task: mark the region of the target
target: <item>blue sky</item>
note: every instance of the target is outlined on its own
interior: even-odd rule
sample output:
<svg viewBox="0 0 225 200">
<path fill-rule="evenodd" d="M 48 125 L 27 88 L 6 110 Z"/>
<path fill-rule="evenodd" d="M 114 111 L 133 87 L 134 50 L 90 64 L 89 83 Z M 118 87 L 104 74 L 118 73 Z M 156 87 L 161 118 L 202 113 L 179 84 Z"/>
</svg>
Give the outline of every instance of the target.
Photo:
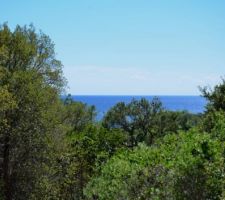
<svg viewBox="0 0 225 200">
<path fill-rule="evenodd" d="M 49 35 L 54 42 L 57 55 L 64 65 L 64 73 L 68 81 L 68 92 L 73 94 L 124 95 L 134 94 L 139 95 L 199 95 L 198 86 L 208 85 L 212 86 L 219 82 L 221 76 L 225 75 L 225 0 L 209 0 L 67 0 L 63 1 L 49 0 L 0 0 L 1 9 L 0 22 L 7 22 L 12 28 L 17 24 L 23 25 L 33 23 L 36 28 Z"/>
</svg>

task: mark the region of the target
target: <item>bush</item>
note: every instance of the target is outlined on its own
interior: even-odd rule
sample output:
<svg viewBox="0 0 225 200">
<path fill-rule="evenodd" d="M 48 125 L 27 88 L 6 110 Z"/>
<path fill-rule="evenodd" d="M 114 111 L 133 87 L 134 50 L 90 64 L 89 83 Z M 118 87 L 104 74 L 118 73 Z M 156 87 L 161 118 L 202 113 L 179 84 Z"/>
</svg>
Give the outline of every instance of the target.
<svg viewBox="0 0 225 200">
<path fill-rule="evenodd" d="M 165 136 L 164 139 L 158 142 L 152 147 L 141 144 L 132 151 L 124 151 L 111 158 L 102 169 L 101 175 L 92 179 L 86 188 L 85 193 L 88 199 L 199 199 L 218 199 L 222 198 L 222 194 L 225 186 L 224 177 L 224 143 L 218 140 L 211 138 L 209 134 L 198 133 L 195 129 L 186 133 L 174 134 Z"/>
</svg>

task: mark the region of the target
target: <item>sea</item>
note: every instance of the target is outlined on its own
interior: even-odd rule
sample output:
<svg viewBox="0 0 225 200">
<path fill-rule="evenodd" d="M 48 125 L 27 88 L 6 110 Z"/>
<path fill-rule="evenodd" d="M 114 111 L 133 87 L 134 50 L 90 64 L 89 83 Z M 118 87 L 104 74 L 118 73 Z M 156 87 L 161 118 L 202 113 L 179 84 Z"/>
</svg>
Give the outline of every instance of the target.
<svg viewBox="0 0 225 200">
<path fill-rule="evenodd" d="M 109 109 L 119 102 L 123 102 L 128 103 L 133 99 L 137 99 L 138 100 L 142 98 L 145 98 L 150 101 L 155 97 L 159 98 L 160 99 L 162 103 L 164 108 L 173 111 L 182 111 L 184 110 L 194 114 L 203 113 L 205 109 L 205 107 L 207 103 L 206 99 L 200 96 L 121 96 L 112 96 L 108 95 L 106 96 L 96 95 L 98 96 L 92 95 L 72 95 L 73 100 L 78 101 L 84 103 L 88 105 L 93 105 L 96 107 L 97 115 L 96 119 L 101 120 Z"/>
</svg>

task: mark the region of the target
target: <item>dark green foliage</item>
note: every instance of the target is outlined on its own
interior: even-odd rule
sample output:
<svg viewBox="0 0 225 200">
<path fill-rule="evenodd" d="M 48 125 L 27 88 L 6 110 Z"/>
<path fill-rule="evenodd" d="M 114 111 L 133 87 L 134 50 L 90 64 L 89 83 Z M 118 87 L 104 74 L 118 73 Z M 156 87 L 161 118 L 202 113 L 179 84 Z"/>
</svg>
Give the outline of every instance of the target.
<svg viewBox="0 0 225 200">
<path fill-rule="evenodd" d="M 213 110 L 217 111 L 224 110 L 225 112 L 225 80 L 223 79 L 222 78 L 222 82 L 219 84 L 215 86 L 213 90 L 206 87 L 200 88 L 200 90 L 202 93 L 203 97 L 204 97 L 208 100 L 207 109 L 208 111 Z"/>
<path fill-rule="evenodd" d="M 155 127 L 157 123 L 157 118 L 159 113 L 162 112 L 162 105 L 160 101 L 156 98 L 155 98 L 150 102 L 145 99 L 137 100 L 132 100 L 127 106 L 124 102 L 119 103 L 112 108 L 106 115 L 103 121 L 103 126 L 110 130 L 115 129 L 122 129 L 127 133 L 128 137 L 127 146 L 132 147 L 137 146 L 138 142 L 142 142 L 145 141 L 150 144 L 152 143 L 154 138 L 156 134 Z"/>
<path fill-rule="evenodd" d="M 77 132 L 81 131 L 88 125 L 94 124 L 96 115 L 95 107 L 93 106 L 87 106 L 87 105 L 80 102 L 74 102 L 70 94 L 65 98 L 64 103 L 64 111 L 62 114 L 63 122 L 68 126 L 70 126 L 71 130 L 71 131 L 75 131 Z"/>
<path fill-rule="evenodd" d="M 59 160 L 59 164 L 62 172 L 60 182 L 60 190 L 61 198 L 66 199 L 84 199 L 83 190 L 87 183 L 93 175 L 98 173 L 97 169 L 109 159 L 115 152 L 123 147 L 124 140 L 124 134 L 122 134 L 120 130 L 111 131 L 111 132 L 103 128 L 91 125 L 86 127 L 86 128 L 79 132 L 70 132 L 68 136 L 68 140 L 69 150 L 66 155 Z"/>
<path fill-rule="evenodd" d="M 13 33 L 5 23 L 0 29 L 0 74 L 1 78 L 0 82 L 1 94 L 1 110 L 0 144 L 1 148 L 0 155 L 0 164 L 1 172 L 0 177 L 2 184 L 0 190 L 5 199 L 28 199 L 37 198 L 36 193 L 36 188 L 40 187 L 40 178 L 45 172 L 45 165 L 50 165 L 50 159 L 49 155 L 51 151 L 48 141 L 54 138 L 56 124 L 58 123 L 58 119 L 57 106 L 59 102 L 58 96 L 63 86 L 63 78 L 61 74 L 61 63 L 54 58 L 54 49 L 50 39 L 44 34 L 37 34 L 33 27 L 23 27 L 17 26 Z M 6 104 L 4 98 L 7 98 L 8 102 Z M 42 199 L 41 192 L 38 198 Z"/>
<path fill-rule="evenodd" d="M 145 142 L 150 145 L 153 144 L 154 140 L 165 135 L 169 133 L 174 133 L 180 130 L 184 130 L 186 131 L 195 126 L 200 122 L 200 115 L 191 114 L 185 111 L 181 112 L 177 112 L 167 111 L 163 109 L 162 104 L 159 99 L 155 98 L 150 102 L 144 98 L 140 100 L 133 100 L 128 104 L 121 102 L 114 106 L 106 115 L 103 120 L 103 126 L 110 130 L 115 129 L 123 129 L 128 136 L 127 146 L 132 147 L 136 146 L 140 142 Z"/>
<path fill-rule="evenodd" d="M 208 100 L 208 103 L 206 107 L 206 111 L 204 114 L 204 118 L 202 126 L 202 129 L 210 133 L 214 136 L 216 135 L 220 137 L 220 138 L 224 140 L 225 136 L 224 136 L 225 112 L 225 81 L 223 78 L 221 83 L 215 86 L 213 90 L 211 88 L 211 90 L 206 87 L 202 88 L 200 88 L 203 96 Z"/>
<path fill-rule="evenodd" d="M 200 124 L 202 116 L 199 114 L 193 114 L 189 113 L 186 111 L 175 112 L 171 111 L 165 111 L 160 113 L 159 118 L 157 121 L 158 123 L 158 132 L 162 134 L 160 135 L 164 135 L 168 133 L 175 133 L 179 131 L 180 130 L 187 131 L 192 128 Z"/>
</svg>

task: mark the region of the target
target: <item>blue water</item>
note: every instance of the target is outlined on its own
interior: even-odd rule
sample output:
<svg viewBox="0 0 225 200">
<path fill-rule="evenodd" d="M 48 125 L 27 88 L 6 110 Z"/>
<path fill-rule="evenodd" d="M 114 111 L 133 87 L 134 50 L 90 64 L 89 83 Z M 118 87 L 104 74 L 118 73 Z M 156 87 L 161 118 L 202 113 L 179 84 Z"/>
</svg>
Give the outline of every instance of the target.
<svg viewBox="0 0 225 200">
<path fill-rule="evenodd" d="M 178 111 L 185 110 L 195 114 L 204 112 L 204 108 L 206 104 L 206 100 L 202 97 L 198 96 L 158 96 L 158 98 L 162 101 L 163 105 L 163 107 L 169 110 L 174 111 Z M 101 119 L 108 110 L 118 102 L 122 102 L 129 103 L 133 98 L 138 99 L 142 98 L 143 97 L 151 101 L 154 96 L 79 96 L 73 95 L 75 96 L 72 96 L 75 101 L 79 101 L 87 104 L 88 105 L 93 105 L 96 107 L 97 113 L 97 119 Z"/>
</svg>

